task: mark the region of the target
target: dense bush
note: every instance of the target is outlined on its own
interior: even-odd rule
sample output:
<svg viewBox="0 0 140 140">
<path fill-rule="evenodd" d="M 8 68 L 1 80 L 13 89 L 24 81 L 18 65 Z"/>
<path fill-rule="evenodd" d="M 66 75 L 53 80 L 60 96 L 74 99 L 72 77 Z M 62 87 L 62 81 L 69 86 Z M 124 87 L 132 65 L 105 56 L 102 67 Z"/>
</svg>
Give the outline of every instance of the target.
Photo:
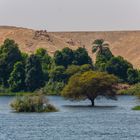
<svg viewBox="0 0 140 140">
<path fill-rule="evenodd" d="M 121 80 L 126 82 L 127 80 L 127 76 L 128 78 L 127 74 L 127 70 L 131 68 L 132 70 L 133 68 L 132 64 L 131 64 L 127 61 L 123 59 L 123 58 L 119 56 L 120 57 L 113 57 L 109 60 L 111 61 L 108 61 L 106 66 L 106 70 L 108 73 L 113 74 L 120 78 Z"/>
<path fill-rule="evenodd" d="M 8 87 L 8 81 L 10 74 L 12 71 L 15 63 L 22 60 L 22 56 L 17 44 L 12 40 L 8 39 L 7 38 L 4 42 L 4 43 L 0 48 L 0 82 L 6 87 Z"/>
<path fill-rule="evenodd" d="M 63 49 L 61 50 L 63 51 L 56 51 L 54 55 L 54 58 L 56 65 L 63 65 L 64 67 L 68 67 L 66 66 L 71 65 L 74 57 L 73 52 L 70 48 L 65 48 Z"/>
<path fill-rule="evenodd" d="M 126 95 L 136 95 L 140 96 L 140 83 L 139 83 L 137 84 L 136 84 L 127 89 L 121 90 L 120 89 L 119 94 L 120 94 L 123 95 L 121 94 Z"/>
<path fill-rule="evenodd" d="M 61 51 L 56 51 L 54 57 L 54 58 L 56 65 L 61 65 L 65 67 L 66 68 L 70 65 L 75 64 L 73 65 L 78 65 L 91 64 L 92 66 L 92 61 L 89 55 L 88 54 L 87 50 L 84 48 L 79 48 L 76 50 L 74 50 L 74 51 L 68 48 L 65 48 Z"/>
<path fill-rule="evenodd" d="M 92 65 L 92 60 L 88 54 L 87 50 L 84 48 L 80 48 L 82 47 L 78 48 L 78 49 L 74 51 L 74 58 L 72 64 L 77 65 L 81 65 L 88 64 Z"/>
<path fill-rule="evenodd" d="M 43 73 L 41 65 L 39 60 L 37 56 L 33 55 L 31 55 L 27 60 L 25 70 L 26 75 L 25 82 L 27 89 L 27 91 L 36 91 L 34 90 L 41 88 L 39 87 L 43 86 L 44 82 Z"/>
<path fill-rule="evenodd" d="M 16 111 L 17 112 L 54 112 L 58 110 L 52 105 L 50 104 L 49 103 L 45 96 L 40 94 L 41 95 L 33 94 L 35 95 L 31 95 L 21 96 L 23 97 L 19 96 L 17 97 L 12 101 L 11 105 L 12 109 Z"/>
<path fill-rule="evenodd" d="M 16 92 L 21 91 L 25 89 L 25 69 L 23 64 L 21 63 L 23 62 L 17 62 L 16 64 L 15 62 L 14 68 L 10 75 L 10 77 L 8 81 L 11 91 Z"/>
<path fill-rule="evenodd" d="M 48 70 L 52 69 L 51 68 L 52 62 L 53 60 L 52 59 L 49 55 L 45 49 L 41 48 L 40 48 L 38 49 L 37 49 L 35 54 L 38 58 L 42 67 L 43 73 L 44 71 L 44 75 L 45 77 L 46 75 L 45 80 L 48 80 Z"/>
<path fill-rule="evenodd" d="M 58 81 L 53 82 L 49 81 L 50 82 L 47 82 L 45 86 L 42 88 L 44 89 L 42 89 L 44 94 L 49 95 L 60 95 L 63 88 L 64 88 L 65 84 L 64 82 L 56 82 Z"/>
<path fill-rule="evenodd" d="M 58 66 L 54 67 L 54 68 L 50 70 L 49 75 L 49 77 L 50 81 L 56 82 L 54 81 L 60 82 L 65 81 L 66 77 L 65 71 L 65 67 L 63 66 Z"/>
<path fill-rule="evenodd" d="M 73 75 L 77 73 L 80 73 L 85 72 L 90 70 L 94 70 L 93 69 L 92 65 L 88 64 L 85 64 L 80 66 L 76 65 L 72 65 L 68 66 L 68 68 L 66 70 L 65 74 L 66 74 L 68 79 Z"/>
<path fill-rule="evenodd" d="M 139 78 L 139 73 L 136 69 L 130 68 L 127 70 L 127 81 L 129 84 L 133 84 L 137 83 L 140 79 Z"/>
<path fill-rule="evenodd" d="M 10 89 L 6 88 L 1 85 L 0 88 L 0 95 L 4 95 L 10 92 Z"/>
</svg>

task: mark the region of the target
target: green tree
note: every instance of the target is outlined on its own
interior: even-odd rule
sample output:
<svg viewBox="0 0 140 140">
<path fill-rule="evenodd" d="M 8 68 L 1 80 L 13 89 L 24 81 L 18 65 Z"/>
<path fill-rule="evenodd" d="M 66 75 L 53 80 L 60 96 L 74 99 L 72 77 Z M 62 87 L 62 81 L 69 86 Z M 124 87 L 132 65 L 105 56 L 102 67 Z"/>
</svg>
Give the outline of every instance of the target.
<svg viewBox="0 0 140 140">
<path fill-rule="evenodd" d="M 45 49 L 41 48 L 40 48 L 38 49 L 37 49 L 35 54 L 39 59 L 43 67 L 48 69 L 50 68 L 43 65 L 47 64 L 45 65 L 50 65 L 51 63 L 51 58 Z"/>
<path fill-rule="evenodd" d="M 93 70 L 92 66 L 89 64 L 85 64 L 81 66 L 75 65 L 71 65 L 67 67 L 69 68 L 67 68 L 65 73 L 67 76 L 67 80 L 66 80 L 67 82 L 69 78 L 73 75 L 77 73 L 81 73 L 91 70 Z"/>
<path fill-rule="evenodd" d="M 56 65 L 63 65 L 63 56 L 61 51 L 57 50 L 54 55 L 54 60 Z"/>
<path fill-rule="evenodd" d="M 41 57 L 46 55 L 47 53 L 47 52 L 44 48 L 41 48 L 37 49 L 35 54 Z"/>
<path fill-rule="evenodd" d="M 76 65 L 69 65 L 67 69 L 66 68 L 66 72 L 65 72 L 68 77 L 70 77 L 75 74 L 79 72 L 80 70 L 81 72 L 80 66 Z"/>
<path fill-rule="evenodd" d="M 63 66 L 57 66 L 51 70 L 49 74 L 50 81 L 56 82 L 54 81 L 60 82 L 65 81 L 66 77 L 65 71 L 65 67 Z"/>
<path fill-rule="evenodd" d="M 70 78 L 68 83 L 64 88 L 62 92 L 62 96 L 68 99 L 75 100 L 82 100 L 89 99 L 91 102 L 93 107 L 94 105 L 94 100 L 99 96 L 103 96 L 110 99 L 115 99 L 116 91 L 115 85 L 117 84 L 117 78 L 115 76 L 107 74 L 108 73 L 99 72 L 87 71 L 87 72 L 80 74 L 76 74 L 74 75 Z"/>
<path fill-rule="evenodd" d="M 49 55 L 45 49 L 41 48 L 39 48 L 38 50 L 37 48 L 35 55 L 38 57 L 41 64 L 44 76 L 43 76 L 45 81 L 48 81 L 49 73 L 48 71 L 51 69 L 52 61 L 51 57 Z"/>
<path fill-rule="evenodd" d="M 21 60 L 24 65 L 25 65 L 28 58 L 28 54 L 23 52 L 21 53 L 22 59 L 23 60 Z"/>
<path fill-rule="evenodd" d="M 98 52 L 96 56 L 96 59 L 95 66 L 97 69 L 97 70 L 101 71 L 105 71 L 105 68 L 108 61 L 113 57 L 114 57 L 112 53 L 108 47 L 104 48 L 103 47 L 102 53 Z"/>
<path fill-rule="evenodd" d="M 139 78 L 138 71 L 134 69 L 130 68 L 127 70 L 127 80 L 129 84 L 133 84 L 137 83 L 139 79 L 137 78 Z"/>
<path fill-rule="evenodd" d="M 0 80 L 2 84 L 6 87 L 8 86 L 8 80 L 11 72 L 12 72 L 14 65 L 17 61 L 21 61 L 22 59 L 21 53 L 19 49 L 17 44 L 13 41 L 15 40 L 6 39 L 0 49 Z"/>
<path fill-rule="evenodd" d="M 21 91 L 25 89 L 25 73 L 24 64 L 23 66 L 22 62 L 16 62 L 14 66 L 14 68 L 11 74 L 10 73 L 10 77 L 8 81 L 10 86 L 11 91 L 16 92 L 17 92 Z"/>
<path fill-rule="evenodd" d="M 127 61 L 122 58 L 124 57 L 119 56 L 117 57 L 112 57 L 108 62 L 106 66 L 106 70 L 109 74 L 113 74 L 123 81 L 127 82 L 127 78 L 128 74 L 127 76 L 127 71 L 130 67 L 131 68 L 133 69 L 132 63 L 131 65 L 128 61 Z"/>
<path fill-rule="evenodd" d="M 65 47 L 67 48 L 62 49 L 62 51 L 56 51 L 54 55 L 54 58 L 56 65 L 61 65 L 65 67 L 67 67 L 67 66 L 72 64 L 73 58 L 73 51 L 69 48 Z"/>
<path fill-rule="evenodd" d="M 60 95 L 61 92 L 64 87 L 65 83 L 64 82 L 60 82 L 54 81 L 56 82 L 49 81 L 49 83 L 48 81 L 43 89 L 43 93 L 47 95 Z"/>
<path fill-rule="evenodd" d="M 88 54 L 87 50 L 84 48 L 79 47 L 78 49 L 74 51 L 74 59 L 72 63 L 75 65 L 81 65 L 88 64 L 92 65 L 92 60 Z"/>
<path fill-rule="evenodd" d="M 25 83 L 27 87 L 28 92 L 29 91 L 33 91 L 39 88 L 44 85 L 43 73 L 41 65 L 39 60 L 37 56 L 35 55 L 31 55 L 28 59 L 26 64 L 25 71 L 26 74 Z"/>
<path fill-rule="evenodd" d="M 63 66 L 67 67 L 67 66 L 72 64 L 73 58 L 73 50 L 69 48 L 65 48 L 62 50 L 63 60 Z"/>
<path fill-rule="evenodd" d="M 103 39 L 96 39 L 92 44 L 92 52 L 94 53 L 98 51 L 99 52 L 102 54 L 104 47 L 108 47 L 110 45 Z"/>
<path fill-rule="evenodd" d="M 80 69 L 81 72 L 85 72 L 91 70 L 93 70 L 93 66 L 89 64 L 85 64 L 81 66 Z"/>
</svg>

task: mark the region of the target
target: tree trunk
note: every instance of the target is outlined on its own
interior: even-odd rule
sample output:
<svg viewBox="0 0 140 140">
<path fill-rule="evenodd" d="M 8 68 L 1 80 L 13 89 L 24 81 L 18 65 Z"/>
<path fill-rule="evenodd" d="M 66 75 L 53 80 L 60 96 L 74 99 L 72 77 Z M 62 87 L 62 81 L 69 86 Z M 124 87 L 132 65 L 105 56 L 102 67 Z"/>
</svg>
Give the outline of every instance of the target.
<svg viewBox="0 0 140 140">
<path fill-rule="evenodd" d="M 91 106 L 94 107 L 95 105 L 94 99 L 91 99 L 91 104 L 92 102 Z"/>
<path fill-rule="evenodd" d="M 100 46 L 100 52 L 102 55 L 102 46 Z"/>
</svg>

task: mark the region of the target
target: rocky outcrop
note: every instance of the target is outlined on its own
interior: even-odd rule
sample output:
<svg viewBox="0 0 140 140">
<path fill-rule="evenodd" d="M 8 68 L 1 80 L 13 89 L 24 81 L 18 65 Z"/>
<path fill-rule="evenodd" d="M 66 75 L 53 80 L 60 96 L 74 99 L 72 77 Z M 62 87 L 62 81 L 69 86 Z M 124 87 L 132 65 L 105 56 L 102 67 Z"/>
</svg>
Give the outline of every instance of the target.
<svg viewBox="0 0 140 140">
<path fill-rule="evenodd" d="M 66 42 L 66 43 L 72 46 L 75 46 L 75 42 L 71 39 Z"/>
<path fill-rule="evenodd" d="M 52 42 L 52 40 L 50 36 L 46 30 L 38 30 L 40 31 L 35 31 L 33 38 L 35 40 L 44 41 L 48 41 Z"/>
</svg>

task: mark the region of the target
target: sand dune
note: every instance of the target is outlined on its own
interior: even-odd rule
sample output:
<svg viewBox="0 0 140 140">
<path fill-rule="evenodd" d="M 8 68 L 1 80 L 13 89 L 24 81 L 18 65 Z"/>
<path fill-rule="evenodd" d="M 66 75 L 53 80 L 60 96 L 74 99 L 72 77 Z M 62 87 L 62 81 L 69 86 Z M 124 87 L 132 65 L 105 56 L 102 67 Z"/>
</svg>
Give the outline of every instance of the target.
<svg viewBox="0 0 140 140">
<path fill-rule="evenodd" d="M 81 47 L 85 46 L 87 49 L 92 58 L 94 59 L 95 57 L 96 56 L 91 53 L 91 46 L 92 42 L 96 39 L 102 38 L 109 42 L 110 44 L 110 48 L 115 55 L 120 55 L 122 56 L 133 64 L 135 68 L 140 68 L 140 31 L 122 31 L 102 32 L 54 32 L 40 31 L 36 31 L 31 29 L 21 28 L 6 26 L 0 26 L 0 45 L 7 38 L 13 39 L 18 43 L 21 50 L 28 53 L 33 53 L 36 49 L 41 47 L 47 49 L 50 55 L 53 55 L 55 51 L 59 49 L 60 50 L 65 47 L 69 47 L 73 49 L 77 49 L 76 48 L 81 46 Z"/>
</svg>

